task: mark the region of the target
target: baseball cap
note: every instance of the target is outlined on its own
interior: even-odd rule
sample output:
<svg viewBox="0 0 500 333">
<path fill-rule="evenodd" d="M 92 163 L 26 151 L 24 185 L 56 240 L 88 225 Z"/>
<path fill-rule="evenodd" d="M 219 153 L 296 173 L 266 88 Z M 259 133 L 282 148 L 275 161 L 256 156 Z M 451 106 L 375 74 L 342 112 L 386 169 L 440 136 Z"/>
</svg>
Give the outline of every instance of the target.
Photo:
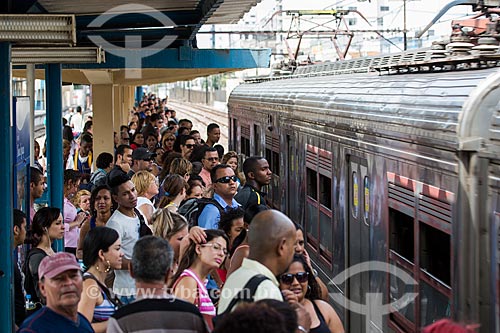
<svg viewBox="0 0 500 333">
<path fill-rule="evenodd" d="M 42 279 L 43 277 L 52 278 L 66 271 L 71 270 L 81 270 L 80 266 L 77 261 L 75 256 L 73 254 L 64 252 L 58 252 L 51 256 L 45 256 L 40 263 L 38 270 L 39 279 Z"/>
<path fill-rule="evenodd" d="M 132 159 L 135 160 L 150 160 L 158 154 L 150 152 L 145 148 L 141 147 L 135 149 L 132 154 Z"/>
</svg>

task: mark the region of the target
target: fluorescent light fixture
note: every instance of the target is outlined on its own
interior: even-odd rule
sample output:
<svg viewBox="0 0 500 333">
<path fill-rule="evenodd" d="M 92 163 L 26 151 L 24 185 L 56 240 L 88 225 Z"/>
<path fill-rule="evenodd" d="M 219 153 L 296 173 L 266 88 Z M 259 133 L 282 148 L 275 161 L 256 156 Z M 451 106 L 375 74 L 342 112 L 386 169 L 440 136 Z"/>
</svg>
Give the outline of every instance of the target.
<svg viewBox="0 0 500 333">
<path fill-rule="evenodd" d="M 73 64 L 86 63 L 101 63 L 105 62 L 105 53 L 102 48 L 92 47 L 20 47 L 14 46 L 12 49 L 12 64 L 35 64 L 58 63 L 69 63 Z"/>
<path fill-rule="evenodd" d="M 37 15 L 29 14 L 0 14 L 0 41 L 9 41 L 15 44 L 65 44 L 72 45 L 76 44 L 75 19 L 75 15 L 47 15 L 43 14 Z"/>
</svg>

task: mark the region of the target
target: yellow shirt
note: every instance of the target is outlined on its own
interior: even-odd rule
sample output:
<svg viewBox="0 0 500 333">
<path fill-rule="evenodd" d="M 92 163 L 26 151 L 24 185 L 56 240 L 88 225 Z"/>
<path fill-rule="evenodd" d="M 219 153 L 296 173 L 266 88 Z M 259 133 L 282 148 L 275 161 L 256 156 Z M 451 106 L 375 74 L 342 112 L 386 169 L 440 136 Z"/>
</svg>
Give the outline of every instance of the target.
<svg viewBox="0 0 500 333">
<path fill-rule="evenodd" d="M 241 267 L 232 273 L 227 279 L 221 292 L 217 313 L 220 314 L 224 312 L 233 298 L 245 285 L 252 277 L 258 274 L 261 274 L 269 278 L 269 280 L 265 280 L 259 284 L 254 296 L 254 300 L 257 301 L 263 299 L 273 299 L 283 301 L 283 297 L 279 288 L 279 282 L 271 271 L 265 266 L 257 261 L 245 258 L 242 263 Z"/>
</svg>

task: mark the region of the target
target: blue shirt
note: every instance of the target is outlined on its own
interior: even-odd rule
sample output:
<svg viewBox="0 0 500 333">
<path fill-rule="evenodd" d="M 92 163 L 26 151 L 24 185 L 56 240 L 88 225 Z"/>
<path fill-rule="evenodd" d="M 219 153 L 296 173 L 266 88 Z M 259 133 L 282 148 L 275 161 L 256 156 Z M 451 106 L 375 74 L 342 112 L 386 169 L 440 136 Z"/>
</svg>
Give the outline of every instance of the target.
<svg viewBox="0 0 500 333">
<path fill-rule="evenodd" d="M 17 333 L 58 333 L 62 332 L 81 333 L 95 333 L 90 323 L 82 314 L 78 313 L 78 320 L 75 322 L 57 313 L 45 306 L 26 319 L 20 327 Z"/>
<path fill-rule="evenodd" d="M 208 229 L 218 229 L 218 223 L 220 220 L 220 211 L 215 205 L 211 204 L 207 204 L 204 208 L 200 215 L 198 219 L 198 225 L 203 228 Z M 224 210 L 226 210 L 228 206 L 231 208 L 236 208 L 240 206 L 240 205 L 236 200 L 232 199 L 231 205 L 229 205 L 224 201 L 221 196 L 215 193 L 213 198 L 219 203 Z"/>
</svg>

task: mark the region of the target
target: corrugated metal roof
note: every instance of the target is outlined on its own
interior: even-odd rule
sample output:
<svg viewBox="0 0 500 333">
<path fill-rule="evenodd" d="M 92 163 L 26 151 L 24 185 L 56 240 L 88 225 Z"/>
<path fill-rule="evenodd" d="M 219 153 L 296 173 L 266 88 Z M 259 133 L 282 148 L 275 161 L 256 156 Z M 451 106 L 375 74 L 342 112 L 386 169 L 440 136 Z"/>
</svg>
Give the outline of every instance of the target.
<svg viewBox="0 0 500 333">
<path fill-rule="evenodd" d="M 85 0 L 84 2 L 72 0 L 27 0 L 27 2 L 14 2 L 10 13 L 22 13 L 75 14 L 76 20 L 77 46 L 84 46 L 95 45 L 89 40 L 88 35 L 97 35 L 118 46 L 123 46 L 125 36 L 140 35 L 143 43 L 150 45 L 162 39 L 165 35 L 174 36 L 177 40 L 168 47 L 174 48 L 184 45 L 192 45 L 196 48 L 195 36 L 203 24 L 227 24 L 236 23 L 254 6 L 262 0 L 144 0 L 133 3 L 121 0 Z M 96 19 L 102 23 L 97 26 L 92 24 Z M 110 16 L 102 16 L 106 11 Z M 166 24 L 165 17 L 170 24 Z"/>
<path fill-rule="evenodd" d="M 80 15 L 99 15 L 115 7 L 126 5 L 132 3 L 128 1 L 118 0 L 86 0 L 84 4 L 73 0 L 38 0 L 38 3 L 50 13 L 60 13 Z M 158 11 L 196 10 L 200 2 L 199 0 L 143 0 L 136 3 L 153 8 Z"/>
<path fill-rule="evenodd" d="M 115 7 L 131 3 L 121 0 L 87 0 L 84 5 L 73 0 L 38 0 L 38 3 L 50 13 L 71 13 L 77 15 L 99 15 Z M 225 0 L 212 14 L 206 22 L 206 24 L 228 24 L 237 23 L 250 9 L 262 0 Z M 196 0 L 142 0 L 139 4 L 150 7 L 162 12 L 179 11 L 196 11 L 204 1 Z"/>
<path fill-rule="evenodd" d="M 206 24 L 232 24 L 236 23 L 254 6 L 261 2 L 261 0 L 225 0 L 206 22 Z"/>
</svg>

